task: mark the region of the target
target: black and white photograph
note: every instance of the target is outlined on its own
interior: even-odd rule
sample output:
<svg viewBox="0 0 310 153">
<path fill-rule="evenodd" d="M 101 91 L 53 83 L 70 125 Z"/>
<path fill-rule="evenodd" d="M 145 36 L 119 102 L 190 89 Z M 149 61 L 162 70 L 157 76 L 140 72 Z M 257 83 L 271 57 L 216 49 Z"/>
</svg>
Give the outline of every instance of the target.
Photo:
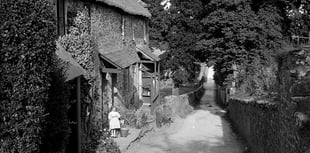
<svg viewBox="0 0 310 153">
<path fill-rule="evenodd" d="M 310 0 L 0 0 L 0 153 L 310 153 Z"/>
</svg>

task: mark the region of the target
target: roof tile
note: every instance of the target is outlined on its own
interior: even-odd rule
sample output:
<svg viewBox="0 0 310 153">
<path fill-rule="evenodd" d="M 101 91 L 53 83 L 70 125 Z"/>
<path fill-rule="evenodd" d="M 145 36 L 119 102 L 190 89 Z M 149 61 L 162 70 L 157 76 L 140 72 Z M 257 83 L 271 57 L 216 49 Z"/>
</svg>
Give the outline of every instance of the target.
<svg viewBox="0 0 310 153">
<path fill-rule="evenodd" d="M 152 53 L 151 48 L 150 50 L 149 46 L 145 45 L 138 45 L 136 46 L 137 50 L 138 51 L 139 51 L 143 53 L 148 56 L 148 57 L 152 59 L 152 61 L 159 61 L 160 60 L 156 55 Z"/>
<path fill-rule="evenodd" d="M 71 55 L 69 52 L 65 51 L 65 50 L 62 46 L 58 45 L 57 46 L 56 55 L 62 60 L 69 63 L 65 70 L 66 80 L 67 81 L 72 80 L 82 75 L 86 74 L 86 70 L 81 67 L 75 60 Z"/>
<path fill-rule="evenodd" d="M 140 60 L 137 54 L 134 50 L 132 50 L 129 48 L 124 48 L 116 47 L 117 46 L 113 47 L 115 48 L 111 47 L 98 50 L 102 57 L 108 60 L 113 64 L 118 66 L 121 68 L 125 68 L 139 61 Z"/>
</svg>

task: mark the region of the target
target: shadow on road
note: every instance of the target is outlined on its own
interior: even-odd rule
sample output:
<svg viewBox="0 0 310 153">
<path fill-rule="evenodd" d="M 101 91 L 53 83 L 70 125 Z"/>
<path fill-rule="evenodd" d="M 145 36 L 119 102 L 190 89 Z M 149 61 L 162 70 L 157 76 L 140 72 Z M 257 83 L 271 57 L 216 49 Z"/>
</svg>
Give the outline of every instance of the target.
<svg viewBox="0 0 310 153">
<path fill-rule="evenodd" d="M 204 91 L 202 96 L 194 103 L 195 107 L 195 110 L 184 118 L 179 118 L 175 119 L 173 123 L 169 126 L 158 129 L 154 132 L 150 133 L 137 145 L 129 149 L 126 153 L 142 153 L 146 152 L 151 153 L 198 153 L 244 153 L 244 146 L 240 142 L 237 136 L 232 130 L 229 123 L 223 116 L 225 113 L 221 108 L 216 105 L 215 100 L 215 86 L 213 80 L 204 84 Z"/>
<path fill-rule="evenodd" d="M 216 86 L 214 80 L 209 79 L 208 81 L 203 84 L 204 90 L 203 95 L 202 93 L 201 97 L 196 97 L 197 99 L 191 104 L 194 108 L 196 110 L 207 110 L 214 114 L 219 115 L 224 115 L 225 111 L 219 106 L 217 105 L 216 100 Z"/>
</svg>

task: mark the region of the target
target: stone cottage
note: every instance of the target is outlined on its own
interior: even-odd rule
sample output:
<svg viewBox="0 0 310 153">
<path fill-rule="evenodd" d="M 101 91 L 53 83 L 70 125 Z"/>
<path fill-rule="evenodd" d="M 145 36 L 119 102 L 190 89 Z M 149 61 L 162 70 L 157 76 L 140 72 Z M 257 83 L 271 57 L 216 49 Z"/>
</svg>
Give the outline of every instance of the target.
<svg viewBox="0 0 310 153">
<path fill-rule="evenodd" d="M 138 109 L 142 105 L 150 106 L 158 101 L 159 93 L 159 58 L 153 54 L 149 46 L 148 21 L 151 15 L 147 9 L 141 3 L 143 2 L 136 0 L 54 0 L 57 9 L 57 27 L 59 35 L 67 34 L 68 30 L 72 23 L 72 20 L 76 15 L 80 8 L 84 9 L 85 14 L 89 19 L 86 24 L 92 39 L 92 45 L 95 53 L 94 58 L 96 77 L 94 91 L 97 99 L 93 100 L 92 104 L 82 108 L 86 115 L 92 113 L 93 115 L 91 122 L 96 126 L 102 128 L 106 125 L 106 116 L 112 106 L 120 108 Z"/>
</svg>

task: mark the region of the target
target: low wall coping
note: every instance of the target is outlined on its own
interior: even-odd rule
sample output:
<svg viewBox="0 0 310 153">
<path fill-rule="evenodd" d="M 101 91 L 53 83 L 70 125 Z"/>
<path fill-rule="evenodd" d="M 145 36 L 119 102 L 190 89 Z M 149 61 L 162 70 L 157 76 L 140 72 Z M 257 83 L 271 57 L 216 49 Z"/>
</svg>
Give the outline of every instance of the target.
<svg viewBox="0 0 310 153">
<path fill-rule="evenodd" d="M 295 96 L 290 98 L 294 101 L 301 101 L 310 100 L 310 96 Z"/>
<path fill-rule="evenodd" d="M 242 101 L 244 103 L 250 103 L 255 102 L 255 101 L 253 97 L 237 97 L 233 96 L 229 98 L 232 100 L 237 101 Z"/>
<path fill-rule="evenodd" d="M 277 111 L 278 105 L 278 104 L 269 100 L 265 99 L 254 100 L 256 99 L 253 97 L 231 97 L 229 101 L 229 103 L 238 103 L 251 106 L 257 107 L 271 109 L 269 108 L 274 109 L 276 109 Z"/>
</svg>

